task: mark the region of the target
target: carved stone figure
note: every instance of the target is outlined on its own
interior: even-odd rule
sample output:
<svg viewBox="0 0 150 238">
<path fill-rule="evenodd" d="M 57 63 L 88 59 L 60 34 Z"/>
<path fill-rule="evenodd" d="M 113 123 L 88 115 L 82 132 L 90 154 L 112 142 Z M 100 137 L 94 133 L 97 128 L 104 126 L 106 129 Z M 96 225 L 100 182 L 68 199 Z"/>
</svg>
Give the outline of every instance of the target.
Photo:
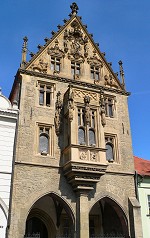
<svg viewBox="0 0 150 238">
<path fill-rule="evenodd" d="M 69 89 L 68 104 L 68 116 L 70 121 L 74 120 L 73 119 L 74 104 L 74 93 L 71 87 Z"/>
<path fill-rule="evenodd" d="M 55 120 L 55 130 L 57 135 L 61 134 L 60 133 L 61 119 L 62 102 L 60 90 L 57 94 L 56 106 L 55 117 L 54 122 Z"/>
<path fill-rule="evenodd" d="M 106 124 L 105 111 L 105 107 L 104 96 L 102 91 L 100 91 L 100 107 L 101 121 L 102 125 L 105 126 Z"/>
<path fill-rule="evenodd" d="M 90 106 L 89 105 L 90 101 L 90 97 L 89 96 L 85 96 L 84 100 L 85 106 L 85 118 L 86 124 L 89 124 L 90 122 Z"/>
</svg>

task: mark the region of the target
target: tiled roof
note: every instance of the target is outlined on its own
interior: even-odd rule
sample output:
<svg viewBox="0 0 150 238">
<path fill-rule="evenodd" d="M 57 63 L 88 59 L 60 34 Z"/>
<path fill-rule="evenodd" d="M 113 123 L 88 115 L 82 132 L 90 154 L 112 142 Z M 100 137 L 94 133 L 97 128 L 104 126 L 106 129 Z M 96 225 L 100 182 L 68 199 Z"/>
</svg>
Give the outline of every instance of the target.
<svg viewBox="0 0 150 238">
<path fill-rule="evenodd" d="M 149 160 L 145 160 L 136 156 L 134 156 L 134 159 L 135 169 L 139 175 L 144 175 L 142 176 L 146 175 L 144 176 L 150 176 L 150 162 Z"/>
</svg>

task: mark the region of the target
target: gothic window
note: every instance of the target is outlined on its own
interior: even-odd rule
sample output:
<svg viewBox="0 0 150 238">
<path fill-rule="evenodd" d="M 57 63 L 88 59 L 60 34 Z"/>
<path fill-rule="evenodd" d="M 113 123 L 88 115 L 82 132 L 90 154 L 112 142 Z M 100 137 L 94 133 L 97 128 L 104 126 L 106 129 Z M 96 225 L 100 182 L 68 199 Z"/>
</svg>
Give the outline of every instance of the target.
<svg viewBox="0 0 150 238">
<path fill-rule="evenodd" d="M 39 83 L 39 105 L 44 106 L 50 107 L 51 103 L 52 95 L 52 87 L 41 83 Z"/>
<path fill-rule="evenodd" d="M 105 112 L 107 117 L 114 117 L 114 98 L 105 97 Z"/>
<path fill-rule="evenodd" d="M 105 139 L 106 151 L 106 160 L 109 162 L 118 162 L 118 158 L 117 154 L 118 156 L 117 149 L 117 140 L 116 135 L 105 135 Z"/>
<path fill-rule="evenodd" d="M 96 142 L 95 135 L 95 113 L 97 113 L 93 110 L 90 111 L 90 122 L 87 124 L 85 120 L 85 110 L 82 108 L 78 108 L 78 143 L 82 145 L 95 146 Z"/>
<path fill-rule="evenodd" d="M 51 69 L 52 71 L 56 71 L 59 72 L 60 70 L 60 58 L 52 57 L 51 58 Z"/>
<path fill-rule="evenodd" d="M 91 75 L 91 79 L 98 80 L 100 79 L 99 68 L 100 67 L 91 66 L 90 69 Z"/>
<path fill-rule="evenodd" d="M 80 75 L 80 63 L 75 62 L 71 61 L 71 74 L 74 75 Z"/>
<path fill-rule="evenodd" d="M 50 126 L 38 125 L 38 130 L 39 138 L 38 142 L 39 140 L 38 153 L 40 153 L 42 155 L 52 155 L 52 127 Z"/>
</svg>

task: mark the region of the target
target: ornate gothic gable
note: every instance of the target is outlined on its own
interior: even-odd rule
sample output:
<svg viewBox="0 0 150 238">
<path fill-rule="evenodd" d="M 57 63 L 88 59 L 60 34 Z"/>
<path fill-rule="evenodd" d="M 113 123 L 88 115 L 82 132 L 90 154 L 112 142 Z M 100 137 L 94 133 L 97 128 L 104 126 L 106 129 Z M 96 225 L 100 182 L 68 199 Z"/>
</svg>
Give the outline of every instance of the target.
<svg viewBox="0 0 150 238">
<path fill-rule="evenodd" d="M 85 68 L 87 69 L 88 66 L 89 72 L 89 80 L 90 78 L 90 69 L 92 68 L 98 70 L 100 74 L 99 79 L 92 80 L 90 82 L 101 86 L 105 86 L 111 88 L 116 88 L 124 91 L 124 83 L 120 83 L 120 82 L 117 76 L 113 71 L 110 65 L 106 60 L 103 53 L 101 53 L 99 47 L 98 49 L 98 44 L 95 43 L 92 37 L 88 32 L 85 25 L 83 25 L 81 21 L 81 17 L 77 16 L 77 9 L 71 8 L 73 9 L 69 20 L 64 20 L 65 24 L 62 26 L 58 25 L 58 32 L 52 32 L 52 39 L 45 38 L 46 44 L 43 46 L 38 46 L 39 51 L 35 54 L 31 54 L 32 58 L 28 63 L 24 62 L 23 66 L 25 70 L 33 71 L 37 71 L 41 73 L 48 74 L 52 75 L 51 69 L 51 64 L 50 58 L 64 59 L 64 63 L 65 65 L 65 60 L 69 60 L 78 64 L 89 65 Z M 84 81 L 84 77 L 78 77 L 78 75 L 73 79 Z M 55 70 L 53 73 L 56 75 L 60 73 Z M 70 77 L 68 74 L 68 78 Z"/>
</svg>

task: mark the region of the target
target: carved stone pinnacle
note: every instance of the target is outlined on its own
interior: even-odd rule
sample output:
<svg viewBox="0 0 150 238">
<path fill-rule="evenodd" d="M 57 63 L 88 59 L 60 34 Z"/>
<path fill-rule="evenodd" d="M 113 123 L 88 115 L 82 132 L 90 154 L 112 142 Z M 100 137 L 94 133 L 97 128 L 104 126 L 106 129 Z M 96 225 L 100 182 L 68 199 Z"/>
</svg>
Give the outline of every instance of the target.
<svg viewBox="0 0 150 238">
<path fill-rule="evenodd" d="M 70 14 L 75 15 L 77 14 L 79 9 L 76 3 L 74 2 L 73 2 L 70 7 L 72 11 L 73 12 Z"/>
</svg>

